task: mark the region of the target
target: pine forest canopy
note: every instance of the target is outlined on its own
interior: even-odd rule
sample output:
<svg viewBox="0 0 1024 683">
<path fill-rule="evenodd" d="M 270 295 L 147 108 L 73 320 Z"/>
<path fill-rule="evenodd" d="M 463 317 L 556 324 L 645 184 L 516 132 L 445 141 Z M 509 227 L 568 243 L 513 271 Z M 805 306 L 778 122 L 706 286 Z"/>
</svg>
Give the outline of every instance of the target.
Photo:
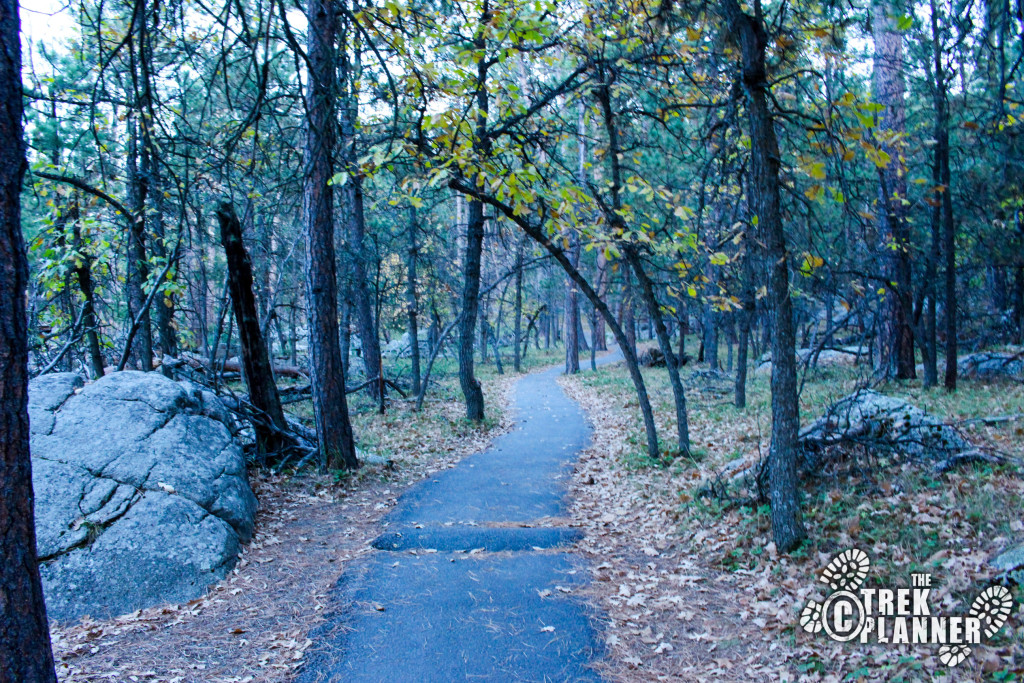
<svg viewBox="0 0 1024 683">
<path fill-rule="evenodd" d="M 630 369 L 650 455 L 689 451 L 686 397 L 679 375 L 685 334 L 700 329 L 702 352 L 717 371 L 719 337 L 737 345 L 736 403 L 743 406 L 748 352 L 771 355 L 773 431 L 768 476 L 776 545 L 791 549 L 803 538 L 795 476 L 799 367 L 795 351 L 855 346 L 871 356 L 877 378 L 924 377 L 926 385 L 942 384 L 955 390 L 957 349 L 1021 343 L 1024 332 L 1024 144 L 1021 121 L 1024 2 L 1011 0 L 929 2 L 550 2 L 391 0 L 385 2 L 265 0 L 79 0 L 60 11 L 69 31 L 35 35 L 22 64 L 29 166 L 22 196 L 22 222 L 31 272 L 28 302 L 31 371 L 76 370 L 93 377 L 118 369 L 199 368 L 214 385 L 231 369 L 245 376 L 262 458 L 285 448 L 312 448 L 325 468 L 357 466 L 349 410 L 370 404 L 381 411 L 399 390 L 424 398 L 435 358 L 453 348 L 469 419 L 487 414 L 474 366 L 512 356 L 516 370 L 531 344 L 566 342 L 566 370 L 580 370 L 579 351 L 604 349 L 609 331 Z M 637 357 L 637 336 L 656 338 L 671 380 L 678 433 L 658 434 Z M 274 377 L 309 378 L 310 426 L 285 418 Z"/>
</svg>

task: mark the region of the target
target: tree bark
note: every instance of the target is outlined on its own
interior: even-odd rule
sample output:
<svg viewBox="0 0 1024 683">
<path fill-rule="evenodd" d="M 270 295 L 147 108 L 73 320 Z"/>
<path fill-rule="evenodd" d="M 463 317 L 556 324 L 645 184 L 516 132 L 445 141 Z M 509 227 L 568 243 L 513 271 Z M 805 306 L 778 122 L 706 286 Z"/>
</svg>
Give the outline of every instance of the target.
<svg viewBox="0 0 1024 683">
<path fill-rule="evenodd" d="M 608 286 L 607 261 L 603 250 L 599 250 L 596 261 L 596 275 L 595 288 L 598 294 L 602 299 L 606 299 Z M 607 344 L 605 334 L 605 322 L 602 317 L 594 314 L 594 324 L 592 328 L 592 349 L 598 351 L 607 351 Z"/>
<path fill-rule="evenodd" d="M 363 361 L 367 379 L 381 376 L 382 366 L 381 350 L 374 318 L 372 300 L 367 274 L 367 259 L 364 241 L 366 229 L 362 180 L 356 155 L 355 124 L 355 104 L 351 96 L 343 103 L 341 120 L 342 126 L 342 159 L 348 178 L 342 189 L 347 216 L 348 248 L 351 265 L 351 282 L 350 293 L 357 329 L 360 337 Z M 368 384 L 367 390 L 372 399 L 379 400 L 380 382 Z"/>
<path fill-rule="evenodd" d="M 768 295 L 774 311 L 772 343 L 772 437 L 768 464 L 773 538 L 780 552 L 791 552 L 806 538 L 800 507 L 796 465 L 799 422 L 795 344 L 792 303 L 790 298 L 788 256 L 781 212 L 779 175 L 780 157 L 773 117 L 768 105 L 768 87 L 766 65 L 767 36 L 762 15 L 750 16 L 742 10 L 737 0 L 721 0 L 721 7 L 731 32 L 739 44 L 742 57 L 742 86 L 746 101 L 751 143 L 751 203 L 766 245 L 768 272 Z"/>
<path fill-rule="evenodd" d="M 473 421 L 481 421 L 484 417 L 484 399 L 482 389 L 475 375 L 474 364 L 474 338 L 478 316 L 484 224 L 483 205 L 480 201 L 469 201 L 467 211 L 466 246 L 463 264 L 464 285 L 462 295 L 462 318 L 460 324 L 459 363 L 459 378 L 465 401 L 467 418 Z M 491 64 L 486 55 L 487 41 L 486 35 L 491 18 L 489 3 L 485 0 L 473 40 L 474 47 L 480 55 L 477 64 L 475 138 L 473 144 L 474 149 L 483 159 L 489 156 L 491 147 L 486 130 L 489 107 L 489 96 L 487 88 L 488 70 Z"/>
<path fill-rule="evenodd" d="M 421 376 L 420 350 L 418 336 L 419 335 L 417 285 L 417 262 L 418 254 L 417 231 L 417 215 L 415 207 L 411 207 L 409 211 L 409 244 L 407 264 L 407 288 L 406 295 L 408 312 L 410 344 L 410 352 L 412 379 L 412 393 L 418 395 L 420 390 Z"/>
<path fill-rule="evenodd" d="M 522 311 L 523 277 L 523 242 L 517 241 L 515 271 L 514 331 L 514 350 L 513 363 L 515 372 L 521 372 L 521 361 L 526 349 L 521 346 L 522 340 Z"/>
<path fill-rule="evenodd" d="M 328 0 L 307 0 L 309 75 L 304 173 L 303 215 L 306 227 L 305 277 L 312 394 L 321 467 L 327 469 L 359 467 L 345 394 L 344 371 L 338 335 L 336 264 L 334 238 L 332 187 L 328 184 L 332 176 L 332 153 L 335 141 L 334 102 L 336 97 L 335 64 L 336 17 L 333 3 Z"/>
<path fill-rule="evenodd" d="M 895 25 L 900 13 L 891 0 L 874 0 L 872 8 L 872 25 L 875 48 L 873 81 L 875 100 L 885 108 L 877 129 L 882 137 L 878 148 L 890 158 L 879 170 L 879 250 L 887 256 L 885 308 L 880 334 L 879 358 L 881 375 L 887 378 L 910 379 L 915 377 L 914 343 L 910 320 L 912 312 L 912 297 L 909 231 L 904 205 L 907 195 L 906 172 L 901 147 L 891 139 L 905 133 L 905 106 L 903 100 L 905 94 L 903 36 Z"/>
<path fill-rule="evenodd" d="M 484 416 L 484 399 L 480 383 L 475 377 L 474 364 L 474 347 L 479 301 L 483 232 L 483 205 L 478 201 L 469 201 L 468 206 L 468 216 L 466 250 L 463 262 L 464 285 L 462 296 L 462 317 L 460 321 L 459 358 L 459 378 L 465 401 L 467 418 L 476 421 L 482 420 Z"/>
<path fill-rule="evenodd" d="M 742 309 L 739 313 L 739 335 L 735 384 L 735 406 L 739 409 L 744 409 L 746 405 L 746 388 L 748 368 L 748 353 L 753 319 L 756 314 L 756 302 L 753 277 L 754 277 L 753 259 L 755 244 L 749 233 L 744 233 L 744 252 L 742 256 L 742 296 Z"/>
<path fill-rule="evenodd" d="M 145 298 L 144 284 L 148 278 L 148 269 L 145 244 L 145 212 L 147 189 L 147 184 L 144 171 L 140 171 L 136 127 L 133 120 L 129 125 L 131 129 L 127 162 L 131 212 L 127 248 L 127 282 L 129 319 L 134 320 L 142 312 L 140 326 L 132 345 L 131 352 L 142 371 L 152 370 L 152 335 L 149 310 L 143 311 Z"/>
<path fill-rule="evenodd" d="M 566 276 L 565 281 L 565 374 L 576 374 L 580 371 L 579 358 L 580 341 L 579 334 L 580 327 L 578 294 L 573 282 Z M 577 150 L 578 154 L 577 165 L 577 182 L 582 186 L 586 185 L 585 164 L 586 147 L 585 142 L 585 108 L 582 101 L 579 106 L 577 134 Z M 576 230 L 571 230 L 569 237 L 569 245 L 568 256 L 573 267 L 578 269 L 581 252 L 580 238 Z"/>
<path fill-rule="evenodd" d="M 0 0 L 0 147 L 0 435 L 0 601 L 0 680 L 4 683 L 50 683 L 56 680 L 44 599 L 37 560 L 30 450 L 28 403 L 28 337 L 26 307 L 28 272 L 21 225 L 20 196 L 26 164 L 22 127 L 23 112 L 19 8 L 16 0 Z"/>
<path fill-rule="evenodd" d="M 98 330 L 99 321 L 95 311 L 95 294 L 92 273 L 92 257 L 87 252 L 82 242 L 80 223 L 80 207 L 76 196 L 67 208 L 67 219 L 72 223 L 72 241 L 73 247 L 81 256 L 79 261 L 74 270 L 77 282 L 83 297 L 82 325 L 84 330 L 90 361 L 92 375 L 94 379 L 104 376 L 105 363 L 100 346 Z"/>
<path fill-rule="evenodd" d="M 946 361 L 944 377 L 944 387 L 948 392 L 956 391 L 958 358 L 957 339 L 957 304 L 956 281 L 955 226 L 952 204 L 951 185 L 948 96 L 945 71 L 942 59 L 942 52 L 939 42 L 937 8 L 933 0 L 931 6 L 933 39 L 934 97 L 936 116 L 935 132 L 936 136 L 935 155 L 939 185 L 942 189 L 939 197 L 945 261 L 944 290 L 945 309 Z"/>
<path fill-rule="evenodd" d="M 281 445 L 279 435 L 288 429 L 274 377 L 272 365 L 261 329 L 259 316 L 253 291 L 253 272 L 251 262 L 242 240 L 242 229 L 233 205 L 229 202 L 222 202 L 217 210 L 217 217 L 220 225 L 221 241 L 225 251 L 229 287 L 235 319 L 238 326 L 243 374 L 248 390 L 250 403 L 268 416 L 276 431 L 257 424 L 253 424 L 259 461 L 264 464 L 266 455 L 279 449 Z"/>
</svg>

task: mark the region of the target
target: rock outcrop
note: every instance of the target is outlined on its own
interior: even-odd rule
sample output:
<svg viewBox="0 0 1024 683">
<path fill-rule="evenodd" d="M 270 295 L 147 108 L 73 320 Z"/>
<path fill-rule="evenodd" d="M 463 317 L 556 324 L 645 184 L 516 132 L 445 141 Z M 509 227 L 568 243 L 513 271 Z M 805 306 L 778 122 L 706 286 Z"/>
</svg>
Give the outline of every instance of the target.
<svg viewBox="0 0 1024 683">
<path fill-rule="evenodd" d="M 232 437 L 228 413 L 214 395 L 186 383 L 177 383 L 157 373 L 121 372 L 110 374 L 83 388 L 82 378 L 70 373 L 46 375 L 31 381 L 29 395 L 33 481 L 36 499 L 37 545 L 49 614 L 57 622 L 87 616 L 106 617 L 166 602 L 188 601 L 200 595 L 232 567 L 242 544 L 251 538 L 257 502 L 249 486 L 242 451 Z"/>
</svg>

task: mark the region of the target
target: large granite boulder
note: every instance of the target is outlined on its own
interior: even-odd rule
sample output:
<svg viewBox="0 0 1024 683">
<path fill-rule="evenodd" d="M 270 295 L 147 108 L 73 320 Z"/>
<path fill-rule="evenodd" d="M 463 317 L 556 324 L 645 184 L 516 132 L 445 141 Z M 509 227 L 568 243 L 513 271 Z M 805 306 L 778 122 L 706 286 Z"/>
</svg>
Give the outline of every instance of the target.
<svg viewBox="0 0 1024 683">
<path fill-rule="evenodd" d="M 242 544 L 251 538 L 257 502 L 248 483 L 243 454 L 231 435 L 229 416 L 216 397 L 191 385 L 170 380 L 158 373 L 114 372 L 83 388 L 81 377 L 71 373 L 45 375 L 30 382 L 29 403 L 37 541 L 48 611 L 57 622 L 86 616 L 107 617 L 166 602 L 183 602 L 199 596 L 233 566 Z"/>
<path fill-rule="evenodd" d="M 887 451 L 913 458 L 943 460 L 971 450 L 972 446 L 956 429 L 907 401 L 868 390 L 861 390 L 834 403 L 823 416 L 799 432 L 799 441 L 810 461 L 829 446 L 866 445 L 871 451 Z"/>
</svg>

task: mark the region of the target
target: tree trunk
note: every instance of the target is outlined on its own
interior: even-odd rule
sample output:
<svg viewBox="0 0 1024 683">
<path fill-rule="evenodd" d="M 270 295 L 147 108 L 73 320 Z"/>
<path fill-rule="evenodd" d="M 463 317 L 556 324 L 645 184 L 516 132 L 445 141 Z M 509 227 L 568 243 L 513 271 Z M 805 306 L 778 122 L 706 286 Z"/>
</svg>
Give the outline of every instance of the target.
<svg viewBox="0 0 1024 683">
<path fill-rule="evenodd" d="M 74 269 L 77 282 L 84 299 L 82 315 L 82 323 L 85 334 L 90 361 L 92 377 L 96 379 L 104 375 L 105 362 L 102 353 L 99 341 L 98 326 L 99 322 L 95 310 L 95 295 L 92 274 L 92 258 L 88 253 L 82 242 L 79 219 L 81 214 L 77 196 L 67 208 L 67 218 L 72 224 L 72 238 L 73 248 L 82 256 Z"/>
<path fill-rule="evenodd" d="M 952 205 L 951 184 L 948 99 L 947 86 L 940 44 L 936 3 L 932 0 L 931 7 L 933 39 L 934 97 L 936 113 L 936 133 L 935 159 L 938 170 L 938 180 L 942 190 L 939 198 L 942 224 L 945 261 L 944 295 L 945 305 L 946 363 L 944 377 L 944 387 L 949 392 L 956 391 L 958 354 L 957 343 L 957 314 L 955 229 Z"/>
<path fill-rule="evenodd" d="M 907 195 L 906 170 L 899 144 L 880 143 L 880 151 L 890 156 L 888 162 L 878 169 L 880 191 L 878 216 L 880 253 L 887 256 L 885 308 L 881 330 L 879 356 L 881 375 L 887 378 L 910 379 L 916 376 L 914 353 L 913 332 L 911 328 L 912 296 L 909 231 L 904 205 Z M 903 69 L 903 35 L 895 25 L 900 14 L 892 0 L 873 0 L 872 25 L 875 48 L 873 81 L 875 100 L 885 109 L 878 127 L 879 132 L 888 136 L 900 136 L 905 133 L 905 108 L 903 100 L 905 85 Z"/>
<path fill-rule="evenodd" d="M 666 362 L 675 405 L 677 422 L 677 447 L 680 454 L 689 454 L 690 450 L 685 394 L 679 373 L 679 364 L 673 350 L 660 308 L 655 296 L 653 283 L 647 275 L 636 247 L 632 242 L 624 241 L 622 249 L 630 269 L 637 276 L 642 297 L 646 305 L 651 320 L 656 329 L 658 341 Z M 627 231 L 622 214 L 621 190 L 623 186 L 619 137 L 612 102 L 612 76 L 603 68 L 601 84 L 594 92 L 601 106 L 605 131 L 608 137 L 608 159 L 611 169 L 611 180 L 610 185 L 611 203 L 605 217 L 615 237 L 621 239 Z"/>
<path fill-rule="evenodd" d="M 345 394 L 344 371 L 338 336 L 336 264 L 334 238 L 332 187 L 328 184 L 332 176 L 332 153 L 335 141 L 334 104 L 337 95 L 334 70 L 335 56 L 336 17 L 333 3 L 328 0 L 307 0 L 309 83 L 307 90 L 307 118 L 304 164 L 303 212 L 306 231 L 305 275 L 312 395 L 321 467 L 326 469 L 357 468 L 358 464 Z"/>
<path fill-rule="evenodd" d="M 636 331 L 634 305 L 631 272 L 627 268 L 624 276 L 622 301 L 621 302 L 621 310 L 622 326 L 624 330 L 629 347 L 634 355 L 636 355 Z"/>
<path fill-rule="evenodd" d="M 746 388 L 748 368 L 748 351 L 750 346 L 752 325 L 756 312 L 756 300 L 754 282 L 754 251 L 756 247 L 756 242 L 751 233 L 749 226 L 743 235 L 743 245 L 741 277 L 741 300 L 742 308 L 739 312 L 739 334 L 735 383 L 735 406 L 739 409 L 744 409 L 746 405 Z M 753 206 L 750 212 L 753 216 Z"/>
<path fill-rule="evenodd" d="M 751 143 L 751 180 L 749 190 L 753 209 L 765 243 L 768 268 L 768 296 L 774 311 L 772 347 L 773 370 L 771 379 L 772 399 L 772 436 L 768 465 L 773 537 L 779 552 L 791 552 L 807 537 L 801 515 L 796 465 L 799 422 L 795 344 L 792 304 L 789 289 L 789 273 L 785 231 L 781 215 L 779 177 L 780 155 L 772 115 L 768 105 L 768 89 L 765 54 L 767 39 L 762 17 L 747 15 L 736 0 L 721 0 L 721 7 L 742 54 L 742 85 L 746 101 Z"/>
<path fill-rule="evenodd" d="M 242 240 L 242 229 L 233 205 L 229 202 L 222 202 L 217 209 L 217 217 L 220 225 L 221 241 L 225 251 L 229 288 L 231 294 L 232 306 L 239 333 L 242 367 L 250 402 L 256 408 L 266 414 L 277 431 L 260 424 L 253 424 L 259 461 L 264 464 L 266 454 L 278 450 L 281 446 L 279 434 L 288 427 L 285 419 L 266 344 L 261 330 L 259 316 L 253 291 L 253 272 L 251 262 Z"/>
<path fill-rule="evenodd" d="M 177 339 L 173 327 L 174 305 L 173 298 L 161 293 L 154 303 L 156 311 L 156 326 L 161 355 L 177 356 Z M 160 175 L 155 163 L 152 172 L 156 190 L 153 194 L 153 202 L 155 209 L 153 216 L 153 223 L 155 236 L 154 245 L 154 253 L 159 257 L 170 258 L 166 243 L 166 232 L 164 224 L 164 198 Z M 161 371 L 166 376 L 171 377 L 171 370 L 161 365 Z M 155 283 L 155 286 L 161 286 L 165 283 Z"/>
<path fill-rule="evenodd" d="M 56 680 L 43 592 L 37 562 L 30 451 L 28 404 L 28 337 L 26 307 L 26 290 L 28 283 L 28 265 L 24 248 L 20 210 L 20 193 L 26 166 L 22 128 L 23 107 L 18 4 L 16 0 L 0 0 L 0 44 L 4 58 L 0 60 L 0 185 L 0 435 L 0 600 L 0 682 L 52 683 Z"/>
<path fill-rule="evenodd" d="M 476 421 L 482 420 L 484 416 L 484 400 L 480 382 L 475 378 L 474 363 L 474 346 L 479 300 L 483 231 L 483 205 L 476 200 L 468 203 L 467 245 L 463 263 L 464 285 L 462 297 L 462 318 L 460 322 L 459 363 L 459 378 L 466 405 L 467 418 Z"/>
<path fill-rule="evenodd" d="M 352 169 L 343 190 L 348 218 L 349 253 L 351 268 L 351 280 L 350 295 L 357 329 L 361 343 L 361 351 L 367 380 L 381 376 L 381 351 L 374 319 L 369 286 L 366 271 L 366 258 L 364 246 L 365 228 L 365 217 L 363 207 L 362 179 L 356 167 L 356 160 L 346 160 L 348 168 Z M 372 382 L 366 386 L 368 393 L 375 401 L 378 397 L 379 383 Z M 343 124 L 346 128 L 350 125 L 347 119 L 343 119 Z M 345 149 L 354 144 L 346 140 Z"/>
<path fill-rule="evenodd" d="M 608 281 L 607 264 L 607 260 L 604 254 L 603 250 L 599 250 L 596 261 L 596 277 L 595 288 L 599 296 L 603 299 L 607 298 Z M 593 316 L 595 321 L 592 327 L 592 349 L 598 351 L 607 351 L 607 344 L 605 336 L 605 323 L 602 317 L 596 314 Z"/>
<path fill-rule="evenodd" d="M 598 295 L 578 270 L 573 267 L 567 255 L 547 237 L 543 229 L 533 225 L 507 205 L 488 195 L 479 192 L 475 185 L 470 185 L 458 179 L 449 182 L 450 186 L 480 201 L 485 201 L 498 210 L 519 227 L 554 258 L 589 300 L 600 312 L 613 332 L 622 352 L 637 394 L 638 401 L 645 427 L 648 455 L 653 459 L 660 458 L 657 433 L 649 398 L 639 366 L 634 348 L 629 345 L 625 333 L 606 304 Z"/>
<path fill-rule="evenodd" d="M 143 311 L 145 299 L 144 284 L 148 278 L 148 269 L 145 245 L 145 213 L 147 190 L 146 171 L 145 167 L 140 171 L 138 163 L 138 149 L 136 127 L 133 120 L 129 125 L 131 129 L 127 162 L 130 200 L 130 206 L 133 213 L 127 241 L 127 279 L 129 320 L 134 320 L 142 312 L 140 327 L 135 336 L 131 352 L 140 369 L 149 372 L 152 368 L 152 336 L 149 310 Z"/>
<path fill-rule="evenodd" d="M 515 269 L 515 291 L 514 314 L 514 352 L 513 361 L 515 373 L 522 372 L 521 362 L 526 349 L 521 346 L 522 340 L 522 301 L 523 279 L 523 244 L 521 240 L 517 242 Z"/>
<path fill-rule="evenodd" d="M 640 286 L 641 295 L 645 302 L 654 325 L 660 348 L 664 356 L 670 380 L 675 405 L 677 424 L 677 446 L 680 454 L 689 455 L 690 449 L 685 391 L 679 373 L 680 361 L 675 355 L 659 304 L 656 299 L 652 282 L 643 269 L 641 261 L 633 244 L 626 244 L 623 249 L 632 269 L 637 276 Z"/>
<path fill-rule="evenodd" d="M 409 325 L 411 369 L 412 375 L 412 393 L 418 395 L 420 390 L 421 376 L 419 338 L 417 284 L 417 258 L 418 254 L 417 233 L 417 216 L 415 206 L 409 209 L 409 246 L 407 266 L 407 301 Z"/>
<path fill-rule="evenodd" d="M 579 360 L 579 330 L 580 326 L 578 294 L 573 282 L 568 278 L 565 278 L 565 374 L 576 374 L 580 371 Z M 577 148 L 578 153 L 577 166 L 577 182 L 582 186 L 586 185 L 585 164 L 586 147 L 585 142 L 585 106 L 581 100 L 579 107 L 577 133 Z M 578 269 L 581 252 L 581 248 L 579 234 L 573 229 L 569 236 L 569 246 L 568 255 L 573 267 Z"/>
<path fill-rule="evenodd" d="M 702 307 L 703 317 L 703 322 L 702 327 L 705 359 L 709 365 L 709 369 L 713 371 L 719 371 L 719 367 L 717 315 L 710 303 L 704 303 Z"/>
<path fill-rule="evenodd" d="M 484 224 L 483 206 L 480 201 L 469 201 L 467 209 L 466 247 L 463 263 L 464 285 L 462 295 L 462 319 L 460 325 L 459 364 L 459 378 L 465 401 L 467 418 L 473 421 L 481 421 L 484 417 L 484 399 L 482 389 L 475 375 L 474 362 L 474 338 L 478 316 Z M 477 63 L 475 139 L 473 143 L 474 151 L 483 158 L 490 156 L 491 146 L 487 134 L 487 123 L 489 108 L 489 95 L 487 87 L 488 71 L 491 63 L 487 58 L 487 36 L 491 19 L 489 4 L 485 1 L 474 35 L 473 44 L 479 55 Z"/>
<path fill-rule="evenodd" d="M 1014 320 L 1013 324 L 1014 330 L 1014 341 L 1018 344 L 1024 343 L 1024 265 L 1016 266 L 1014 277 Z M 1015 215 L 1018 243 L 1024 246 L 1024 220 L 1022 220 L 1022 209 L 1016 208 Z"/>
</svg>

